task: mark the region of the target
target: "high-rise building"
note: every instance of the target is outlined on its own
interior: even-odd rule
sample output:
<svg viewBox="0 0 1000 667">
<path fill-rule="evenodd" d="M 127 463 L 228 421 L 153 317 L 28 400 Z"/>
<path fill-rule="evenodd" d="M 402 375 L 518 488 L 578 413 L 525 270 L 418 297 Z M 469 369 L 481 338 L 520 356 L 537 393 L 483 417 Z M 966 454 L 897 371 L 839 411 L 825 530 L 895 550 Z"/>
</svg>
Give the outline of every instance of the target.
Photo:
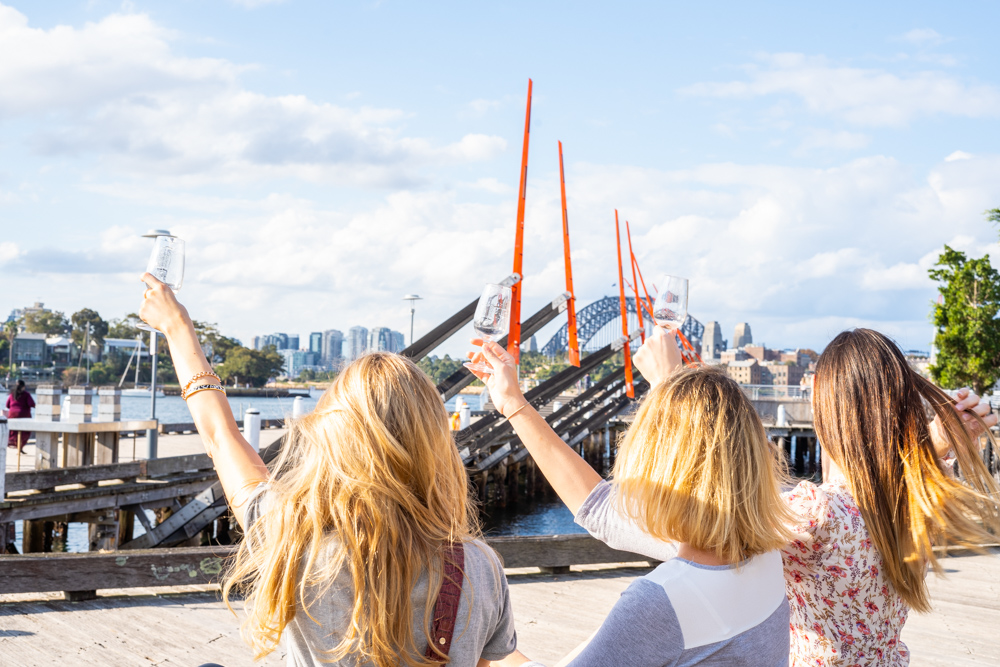
<svg viewBox="0 0 1000 667">
<path fill-rule="evenodd" d="M 335 366 L 343 359 L 343 351 L 342 353 L 344 338 L 343 333 L 337 329 L 323 331 L 323 339 L 321 355 L 322 363 L 327 366 Z"/>
<path fill-rule="evenodd" d="M 529 340 L 528 347 L 528 352 L 537 353 L 538 351 L 538 346 L 536 336 L 532 335 Z"/>
<path fill-rule="evenodd" d="M 363 355 L 368 348 L 368 331 L 365 327 L 357 326 L 349 328 L 345 351 L 351 360 L 355 359 Z"/>
<path fill-rule="evenodd" d="M 309 338 L 309 346 L 308 351 L 314 354 L 319 358 L 322 358 L 323 338 L 323 332 L 311 332 Z"/>
<path fill-rule="evenodd" d="M 706 324 L 703 335 L 703 349 L 702 356 L 706 359 L 715 359 L 719 358 L 721 352 L 727 349 L 727 342 L 722 337 L 722 332 L 720 324 L 716 320 Z"/>
<path fill-rule="evenodd" d="M 738 349 L 753 343 L 752 335 L 750 325 L 744 322 L 736 325 L 734 333 L 733 347 Z"/>
<path fill-rule="evenodd" d="M 253 336 L 251 340 L 251 345 L 252 349 L 257 350 L 262 349 L 261 340 L 262 336 Z"/>
<path fill-rule="evenodd" d="M 301 349 L 300 348 L 299 334 L 289 334 L 287 337 L 287 341 L 285 349 L 297 350 Z"/>
<path fill-rule="evenodd" d="M 288 338 L 287 334 L 281 333 L 268 334 L 270 335 L 255 336 L 253 339 L 253 345 L 254 349 L 261 350 L 269 346 L 274 346 L 275 350 L 283 350 L 288 348 Z"/>
<path fill-rule="evenodd" d="M 405 348 L 405 337 L 402 333 L 394 331 L 386 327 L 374 327 L 369 331 L 368 346 L 368 350 L 372 351 L 397 353 L 401 351 Z"/>
<path fill-rule="evenodd" d="M 297 379 L 305 368 L 317 369 L 318 356 L 314 353 L 300 350 L 288 349 L 278 351 L 284 358 L 284 373 L 291 379 Z"/>
<path fill-rule="evenodd" d="M 392 331 L 393 343 L 394 343 L 392 352 L 398 353 L 406 348 L 406 342 L 405 335 L 401 332 L 396 331 Z"/>
</svg>

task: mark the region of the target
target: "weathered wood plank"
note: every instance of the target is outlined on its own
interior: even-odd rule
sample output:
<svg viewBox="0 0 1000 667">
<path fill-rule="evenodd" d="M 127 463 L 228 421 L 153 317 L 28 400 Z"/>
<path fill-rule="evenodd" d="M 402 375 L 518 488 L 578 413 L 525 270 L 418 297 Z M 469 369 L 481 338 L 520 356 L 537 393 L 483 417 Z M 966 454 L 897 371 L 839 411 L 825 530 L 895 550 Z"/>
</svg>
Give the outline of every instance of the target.
<svg viewBox="0 0 1000 667">
<path fill-rule="evenodd" d="M 189 471 L 212 470 L 213 461 L 206 454 L 197 454 L 144 461 L 48 469 L 6 473 L 6 493 L 51 489 L 58 486 L 81 484 L 118 479 L 155 478 Z"/>
<path fill-rule="evenodd" d="M 192 475 L 168 482 L 146 483 L 131 483 L 86 489 L 70 492 L 32 496 L 15 502 L 10 500 L 0 505 L 0 523 L 18 520 L 27 520 L 111 508 L 118 508 L 138 504 L 148 504 L 199 493 L 216 480 L 215 473 L 200 475 Z"/>
<path fill-rule="evenodd" d="M 28 554 L 17 556 L 0 556 L 0 593 L 18 593 L 139 587 L 215 583 L 223 560 L 236 548 L 219 546 L 119 551 L 102 553 L 60 554 Z M 585 564 L 646 561 L 644 557 L 612 549 L 588 535 L 558 535 L 490 538 L 488 542 L 500 555 L 506 567 L 560 567 Z"/>
</svg>

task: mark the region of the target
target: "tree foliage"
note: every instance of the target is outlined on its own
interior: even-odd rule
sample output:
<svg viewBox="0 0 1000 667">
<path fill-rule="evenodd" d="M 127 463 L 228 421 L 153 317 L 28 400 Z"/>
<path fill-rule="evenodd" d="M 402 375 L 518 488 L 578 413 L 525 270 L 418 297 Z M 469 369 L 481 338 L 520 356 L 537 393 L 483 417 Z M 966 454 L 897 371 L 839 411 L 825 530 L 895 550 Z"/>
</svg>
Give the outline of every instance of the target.
<svg viewBox="0 0 1000 667">
<path fill-rule="evenodd" d="M 930 277 L 939 283 L 940 302 L 933 306 L 931 318 L 936 329 L 934 345 L 937 351 L 935 363 L 929 368 L 933 380 L 946 388 L 971 387 L 980 394 L 990 389 L 1000 377 L 1000 321 L 996 318 L 1000 310 L 1000 274 L 992 267 L 988 255 L 974 260 L 946 245 L 935 267 L 929 270 Z"/>
<path fill-rule="evenodd" d="M 283 372 L 284 366 L 284 358 L 278 354 L 273 346 L 269 346 L 263 350 L 255 350 L 240 346 L 233 346 L 228 352 L 224 362 L 215 367 L 216 372 L 224 382 L 237 381 L 259 387 L 265 385 L 267 381 Z"/>
<path fill-rule="evenodd" d="M 95 342 L 98 346 L 103 346 L 104 340 L 108 333 L 109 326 L 95 310 L 85 308 L 71 315 L 72 330 L 71 331 L 71 338 L 76 345 L 83 346 L 85 341 L 88 325 L 90 333 L 90 339 Z"/>
<path fill-rule="evenodd" d="M 63 313 L 58 311 L 51 311 L 49 312 L 30 312 L 25 314 L 22 321 L 24 328 L 27 333 L 45 334 L 51 336 L 63 335 L 69 332 L 71 326 Z"/>
<path fill-rule="evenodd" d="M 417 365 L 429 376 L 436 385 L 448 377 L 453 373 L 462 368 L 463 360 L 459 359 L 452 359 L 447 353 L 444 357 L 430 356 L 425 357 L 419 360 Z"/>
<path fill-rule="evenodd" d="M 114 319 L 109 322 L 107 337 L 112 338 L 134 340 L 138 334 L 142 334 L 144 338 L 148 336 L 147 332 L 139 329 L 137 325 L 141 321 L 139 317 L 136 313 L 131 313 L 120 319 Z"/>
<path fill-rule="evenodd" d="M 193 325 L 200 344 L 209 362 L 214 365 L 224 362 L 230 351 L 241 346 L 236 339 L 222 335 L 219 331 L 216 324 L 198 321 L 194 321 Z"/>
</svg>

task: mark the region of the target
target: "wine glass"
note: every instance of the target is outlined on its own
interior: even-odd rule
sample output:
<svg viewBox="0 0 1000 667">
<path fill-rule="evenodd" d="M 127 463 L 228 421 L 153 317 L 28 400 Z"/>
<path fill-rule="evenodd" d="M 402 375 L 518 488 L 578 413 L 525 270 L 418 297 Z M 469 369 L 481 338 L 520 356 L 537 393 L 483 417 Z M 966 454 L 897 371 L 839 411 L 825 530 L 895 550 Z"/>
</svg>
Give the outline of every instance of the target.
<svg viewBox="0 0 1000 667">
<path fill-rule="evenodd" d="M 184 266 L 184 240 L 174 236 L 163 235 L 154 238 L 154 246 L 147 264 L 146 271 L 175 291 L 179 291 L 183 282 Z M 157 331 L 141 320 L 136 327 L 146 331 Z"/>
<path fill-rule="evenodd" d="M 485 341 L 493 341 L 508 333 L 511 296 L 511 289 L 507 286 L 496 284 L 486 284 L 479 300 L 473 322 L 474 331 Z M 471 363 L 465 363 L 466 368 L 484 373 L 492 373 L 494 369 L 484 360 Z"/>
<path fill-rule="evenodd" d="M 688 299 L 688 279 L 664 274 L 657 282 L 660 287 L 653 306 L 653 315 L 657 324 L 673 331 L 680 329 L 687 317 Z"/>
</svg>

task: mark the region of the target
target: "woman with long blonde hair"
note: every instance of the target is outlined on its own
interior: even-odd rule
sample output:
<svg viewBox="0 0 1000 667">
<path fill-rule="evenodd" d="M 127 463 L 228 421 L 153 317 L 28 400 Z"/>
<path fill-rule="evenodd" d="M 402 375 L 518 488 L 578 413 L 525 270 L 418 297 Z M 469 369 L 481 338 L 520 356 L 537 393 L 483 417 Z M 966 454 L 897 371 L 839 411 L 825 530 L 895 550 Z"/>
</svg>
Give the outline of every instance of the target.
<svg viewBox="0 0 1000 667">
<path fill-rule="evenodd" d="M 245 596 L 243 634 L 257 659 L 283 645 L 290 665 L 332 664 L 383 667 L 414 667 L 441 664 L 482 667 L 513 652 L 516 642 L 506 580 L 497 556 L 480 538 L 465 471 L 449 431 L 445 409 L 431 381 L 409 359 L 380 352 L 363 356 L 342 371 L 313 412 L 293 422 L 277 462 L 271 471 L 240 434 L 220 382 L 201 351 L 191 320 L 170 289 L 148 274 L 142 278 L 149 285 L 140 316 L 165 334 L 189 410 L 217 471 L 231 509 L 246 533 L 223 587 L 227 601 L 235 591 Z"/>
<path fill-rule="evenodd" d="M 607 526 L 609 533 L 597 536 L 613 541 L 617 532 L 637 532 L 653 545 L 673 544 L 672 550 L 651 573 L 635 581 L 623 594 L 597 632 L 568 664 L 579 667 L 625 664 L 640 667 L 715 665 L 775 667 L 788 664 L 789 605 L 785 595 L 780 548 L 790 541 L 792 516 L 780 497 L 782 472 L 779 460 L 751 404 L 736 383 L 722 372 L 706 367 L 678 371 L 654 388 L 641 404 L 620 446 L 610 484 L 602 480 L 548 425 L 520 394 L 513 357 L 494 343 L 486 343 L 482 352 L 495 372 L 479 375 L 487 382 L 492 399 L 580 523 Z M 516 653 L 502 665 L 523 665 L 528 658 Z M 623 528 L 606 517 L 613 514 L 628 523 Z"/>
</svg>

